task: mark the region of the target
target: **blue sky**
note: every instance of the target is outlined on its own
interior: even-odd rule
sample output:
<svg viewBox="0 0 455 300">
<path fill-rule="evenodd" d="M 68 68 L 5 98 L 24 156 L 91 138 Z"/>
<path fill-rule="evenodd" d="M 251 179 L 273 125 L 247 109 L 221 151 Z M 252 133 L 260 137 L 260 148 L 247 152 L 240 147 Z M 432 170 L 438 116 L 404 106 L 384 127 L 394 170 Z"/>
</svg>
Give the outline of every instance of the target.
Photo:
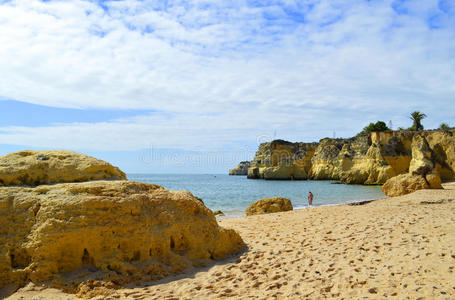
<svg viewBox="0 0 455 300">
<path fill-rule="evenodd" d="M 429 115 L 423 123 L 426 128 L 434 128 L 444 121 L 455 127 L 455 1 L 449 0 L 364 0 L 198 1 L 61 1 L 9 0 L 0 3 L 0 154 L 23 149 L 67 149 L 84 152 L 112 162 L 128 172 L 224 173 L 238 161 L 251 158 L 259 142 L 280 138 L 295 141 L 316 141 L 327 136 L 348 137 L 354 135 L 371 121 L 392 121 L 394 128 L 410 126 L 409 113 L 417 109 Z"/>
</svg>

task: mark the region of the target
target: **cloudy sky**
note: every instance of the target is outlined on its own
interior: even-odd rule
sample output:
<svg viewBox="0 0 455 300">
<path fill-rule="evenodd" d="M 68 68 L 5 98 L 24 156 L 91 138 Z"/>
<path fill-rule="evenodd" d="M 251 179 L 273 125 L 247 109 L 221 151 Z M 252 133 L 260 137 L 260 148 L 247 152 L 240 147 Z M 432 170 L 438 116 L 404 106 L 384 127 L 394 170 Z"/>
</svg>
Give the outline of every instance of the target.
<svg viewBox="0 0 455 300">
<path fill-rule="evenodd" d="M 443 122 L 455 127 L 455 0 L 368 0 L 196 1 L 81 1 L 0 0 L 0 154 L 23 149 L 69 149 L 87 153 L 110 161 L 129 172 L 224 172 L 239 160 L 251 158 L 259 142 L 279 138 L 295 141 L 316 141 L 325 137 L 351 137 L 372 121 L 382 120 L 396 128 L 411 126 L 408 114 L 416 109 L 429 115 L 422 124 L 427 128 L 436 128 Z"/>
</svg>

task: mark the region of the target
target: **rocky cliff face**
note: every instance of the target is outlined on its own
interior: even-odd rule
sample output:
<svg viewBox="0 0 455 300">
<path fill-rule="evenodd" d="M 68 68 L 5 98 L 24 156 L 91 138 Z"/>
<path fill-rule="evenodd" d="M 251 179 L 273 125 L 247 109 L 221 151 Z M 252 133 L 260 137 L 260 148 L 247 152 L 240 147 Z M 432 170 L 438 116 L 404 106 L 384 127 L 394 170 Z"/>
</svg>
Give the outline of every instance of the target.
<svg viewBox="0 0 455 300">
<path fill-rule="evenodd" d="M 389 179 L 400 174 L 407 173 L 426 165 L 431 167 L 433 173 L 444 179 L 455 179 L 455 131 L 425 131 L 421 132 L 399 131 L 390 131 L 386 132 L 374 132 L 369 136 L 362 136 L 349 139 L 323 139 L 318 143 L 292 143 L 280 140 L 260 145 L 248 173 L 248 178 L 277 179 L 311 179 L 320 180 L 324 179 L 339 180 L 346 183 L 359 184 L 383 184 Z"/>
<path fill-rule="evenodd" d="M 23 285 L 28 281 L 40 282 L 57 278 L 68 272 L 80 272 L 80 281 L 95 274 L 106 282 L 118 284 L 139 280 L 152 280 L 183 271 L 187 267 L 201 265 L 213 260 L 221 259 L 242 249 L 244 244 L 241 238 L 235 231 L 219 227 L 213 213 L 205 206 L 201 200 L 186 192 L 169 191 L 157 185 L 121 180 L 97 181 L 34 186 L 37 180 L 32 180 L 33 186 L 8 186 L 0 187 L 0 288 L 8 284 Z M 67 169 L 62 166 L 50 164 L 39 170 L 48 177 L 63 180 L 69 177 L 48 176 L 56 170 Z M 84 178 L 91 178 L 91 170 L 98 170 L 98 161 L 93 169 L 87 166 L 87 174 L 81 173 Z M 25 178 L 34 178 L 36 161 L 31 164 L 30 174 Z M 25 168 L 20 171 L 28 174 Z"/>
<path fill-rule="evenodd" d="M 413 135 L 411 145 L 411 151 L 412 157 L 409 166 L 409 172 L 391 178 L 386 181 L 382 188 L 383 192 L 389 196 L 398 196 L 410 193 L 420 189 L 442 189 L 441 180 L 454 178 L 454 159 L 455 161 L 454 152 L 455 140 L 453 131 L 447 131 L 443 132 L 440 131 L 436 132 L 422 132 L 422 134 L 417 134 Z"/>
<path fill-rule="evenodd" d="M 429 150 L 416 147 L 412 148 L 413 157 L 418 161 L 420 157 L 424 158 L 429 158 L 434 168 L 434 173 L 439 174 L 442 179 L 455 179 L 455 129 L 450 131 L 423 132 L 422 137 L 427 143 Z M 417 156 L 417 151 L 427 151 L 421 155 Z M 418 137 L 414 142 L 412 143 L 417 146 Z M 410 170 L 414 167 L 416 162 L 413 162 L 413 165 L 411 165 Z"/>
<path fill-rule="evenodd" d="M 340 180 L 346 183 L 357 184 L 383 184 L 386 180 L 399 174 L 407 171 L 411 157 L 410 149 L 406 149 L 403 143 L 402 139 L 406 139 L 406 135 L 400 137 L 385 135 L 382 137 L 375 133 L 370 136 L 362 136 L 349 139 L 322 139 L 312 160 L 312 164 L 310 176 L 311 179 L 329 179 Z"/>
<path fill-rule="evenodd" d="M 241 161 L 236 168 L 229 170 L 229 175 L 241 175 L 245 176 L 248 174 L 248 170 L 251 166 L 251 162 L 249 161 Z"/>
<path fill-rule="evenodd" d="M 308 179 L 308 172 L 310 171 L 311 163 L 311 159 L 319 143 L 293 143 L 281 140 L 275 140 L 275 141 L 261 144 L 255 156 L 251 166 L 248 170 L 248 178 L 259 179 L 267 179 L 294 180 Z"/>
</svg>

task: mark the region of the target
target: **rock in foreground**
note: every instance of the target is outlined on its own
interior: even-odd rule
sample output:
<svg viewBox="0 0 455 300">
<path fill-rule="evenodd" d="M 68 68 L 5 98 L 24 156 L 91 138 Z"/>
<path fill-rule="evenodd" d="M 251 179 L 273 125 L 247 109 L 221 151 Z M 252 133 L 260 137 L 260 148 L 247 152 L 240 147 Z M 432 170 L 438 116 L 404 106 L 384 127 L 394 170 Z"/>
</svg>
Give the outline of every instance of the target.
<svg viewBox="0 0 455 300">
<path fill-rule="evenodd" d="M 177 273 L 190 266 L 203 264 L 214 259 L 220 259 L 239 251 L 245 246 L 242 239 L 235 231 L 219 227 L 213 214 L 204 204 L 188 192 L 169 191 L 157 185 L 125 181 L 95 181 L 82 183 L 68 183 L 33 187 L 0 187 L 0 287 L 11 283 L 21 285 L 29 281 L 38 282 L 55 278 L 64 273 L 80 269 L 97 270 L 103 273 L 107 281 L 113 278 L 118 282 L 124 280 L 150 280 Z"/>
<path fill-rule="evenodd" d="M 22 151 L 10 154 L 0 157 L 0 185 L 27 185 L 36 186 L 42 184 L 60 183 L 69 182 L 80 182 L 94 180 L 126 180 L 126 175 L 119 168 L 115 167 L 104 161 L 82 154 L 70 151 L 58 150 L 53 150 L 49 151 Z"/>
<path fill-rule="evenodd" d="M 266 198 L 256 201 L 249 206 L 246 210 L 246 215 L 248 216 L 253 215 L 273 213 L 294 210 L 291 202 L 289 199 L 281 197 L 274 197 L 272 198 Z"/>
</svg>

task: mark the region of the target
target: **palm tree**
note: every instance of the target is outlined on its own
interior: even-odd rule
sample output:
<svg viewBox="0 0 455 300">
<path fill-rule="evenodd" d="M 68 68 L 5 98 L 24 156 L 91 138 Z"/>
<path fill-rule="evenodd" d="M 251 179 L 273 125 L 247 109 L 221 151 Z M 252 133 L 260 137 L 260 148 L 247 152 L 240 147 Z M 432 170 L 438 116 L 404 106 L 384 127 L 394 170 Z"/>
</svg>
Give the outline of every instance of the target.
<svg viewBox="0 0 455 300">
<path fill-rule="evenodd" d="M 413 120 L 413 125 L 411 128 L 411 129 L 416 130 L 423 130 L 424 128 L 422 124 L 421 125 L 421 120 L 427 117 L 426 114 L 422 113 L 418 111 L 415 111 L 410 114 L 410 119 Z"/>
</svg>

